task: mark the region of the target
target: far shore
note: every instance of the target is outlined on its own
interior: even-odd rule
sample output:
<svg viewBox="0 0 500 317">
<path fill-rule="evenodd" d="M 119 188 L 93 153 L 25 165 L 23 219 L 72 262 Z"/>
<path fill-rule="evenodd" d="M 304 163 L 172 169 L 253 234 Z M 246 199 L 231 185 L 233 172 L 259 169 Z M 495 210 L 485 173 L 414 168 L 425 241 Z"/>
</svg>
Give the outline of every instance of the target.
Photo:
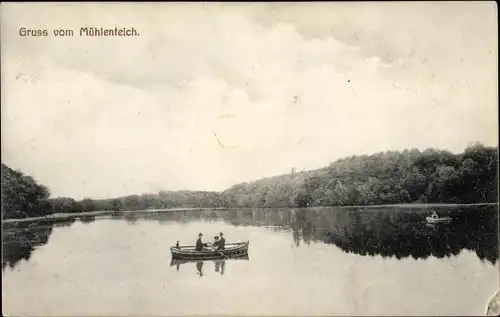
<svg viewBox="0 0 500 317">
<path fill-rule="evenodd" d="M 224 208 L 180 208 L 158 209 L 134 210 L 128 210 L 112 211 L 108 210 L 87 212 L 69 213 L 57 213 L 44 216 L 9 219 L 2 220 L 2 223 L 10 223 L 43 220 L 66 219 L 93 216 L 104 216 L 128 213 L 140 213 L 163 212 L 190 211 L 212 211 L 236 209 L 244 210 L 257 209 L 287 209 L 286 207 L 274 208 L 265 208 L 261 207 L 253 208 L 248 207 L 240 208 Z M 426 204 L 417 203 L 413 204 L 404 204 L 382 205 L 364 205 L 342 206 L 310 206 L 304 208 L 337 208 L 341 209 L 354 208 L 362 209 L 385 208 L 422 208 L 437 207 L 486 206 L 497 205 L 500 203 L 486 203 L 464 204 Z M 298 208 L 287 208 L 290 209 L 300 209 Z"/>
<path fill-rule="evenodd" d="M 15 218 L 2 220 L 2 223 L 24 222 L 28 221 L 47 220 L 84 217 L 93 216 L 101 216 L 114 215 L 128 213 L 140 213 L 163 212 L 188 211 L 217 210 L 225 210 L 229 208 L 170 208 L 168 209 L 156 209 L 134 210 L 121 210 L 117 211 L 109 210 L 87 212 L 69 213 L 57 213 L 44 216 L 21 218 Z"/>
<path fill-rule="evenodd" d="M 457 204 L 435 203 L 408 203 L 406 204 L 398 204 L 376 205 L 355 205 L 349 206 L 319 207 L 309 207 L 312 208 L 383 208 L 390 207 L 407 208 L 440 207 L 444 207 L 477 206 L 488 206 L 497 205 L 500 203 L 483 203 L 461 204 Z"/>
</svg>

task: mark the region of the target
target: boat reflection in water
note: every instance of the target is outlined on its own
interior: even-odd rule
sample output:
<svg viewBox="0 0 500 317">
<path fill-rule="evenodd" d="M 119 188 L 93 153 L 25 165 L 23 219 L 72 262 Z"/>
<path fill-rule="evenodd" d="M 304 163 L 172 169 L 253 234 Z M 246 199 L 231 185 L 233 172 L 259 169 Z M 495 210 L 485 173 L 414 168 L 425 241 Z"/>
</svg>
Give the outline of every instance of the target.
<svg viewBox="0 0 500 317">
<path fill-rule="evenodd" d="M 210 262 L 214 262 L 214 268 L 215 272 L 224 275 L 226 263 L 226 261 L 249 260 L 249 256 L 245 254 L 245 256 L 234 258 L 221 259 L 213 260 L 182 260 L 172 259 L 170 265 L 171 266 L 176 266 L 176 270 L 179 271 L 181 265 L 192 263 L 195 263 L 198 275 L 203 276 L 203 268 L 206 263 Z"/>
<path fill-rule="evenodd" d="M 197 260 L 196 265 L 198 272 L 198 274 L 201 276 L 203 276 L 202 267 L 203 269 L 203 261 L 198 261 Z"/>
<path fill-rule="evenodd" d="M 223 275 L 224 273 L 225 264 L 225 260 L 216 260 L 215 263 L 215 272 L 219 272 L 220 270 L 220 274 Z"/>
</svg>

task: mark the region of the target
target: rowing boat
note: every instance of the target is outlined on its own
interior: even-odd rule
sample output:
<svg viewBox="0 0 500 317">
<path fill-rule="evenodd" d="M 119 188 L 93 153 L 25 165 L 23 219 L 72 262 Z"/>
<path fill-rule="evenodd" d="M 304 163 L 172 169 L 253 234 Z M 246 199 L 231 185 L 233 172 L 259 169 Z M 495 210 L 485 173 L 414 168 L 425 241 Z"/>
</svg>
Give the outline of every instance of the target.
<svg viewBox="0 0 500 317">
<path fill-rule="evenodd" d="M 204 260 L 219 259 L 234 258 L 243 256 L 248 253 L 249 241 L 245 242 L 226 244 L 224 250 L 216 250 L 210 247 L 206 247 L 201 251 L 196 251 L 194 246 L 174 246 L 170 247 L 172 259 L 183 260 Z"/>
<path fill-rule="evenodd" d="M 451 222 L 451 217 L 439 217 L 436 215 L 432 215 L 434 216 L 426 217 L 426 221 L 430 224 L 447 223 Z"/>
</svg>

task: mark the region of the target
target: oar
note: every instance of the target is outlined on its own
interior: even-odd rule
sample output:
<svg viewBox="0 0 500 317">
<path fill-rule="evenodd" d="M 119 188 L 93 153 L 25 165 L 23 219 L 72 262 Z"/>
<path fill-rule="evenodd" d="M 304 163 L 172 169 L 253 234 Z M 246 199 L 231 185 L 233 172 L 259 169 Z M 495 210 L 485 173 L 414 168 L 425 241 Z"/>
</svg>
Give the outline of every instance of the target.
<svg viewBox="0 0 500 317">
<path fill-rule="evenodd" d="M 228 259 L 228 257 L 226 256 L 221 252 L 215 249 L 211 243 L 207 243 L 207 245 L 211 245 L 212 249 L 217 252 L 221 255 L 225 257 L 224 258 Z"/>
</svg>

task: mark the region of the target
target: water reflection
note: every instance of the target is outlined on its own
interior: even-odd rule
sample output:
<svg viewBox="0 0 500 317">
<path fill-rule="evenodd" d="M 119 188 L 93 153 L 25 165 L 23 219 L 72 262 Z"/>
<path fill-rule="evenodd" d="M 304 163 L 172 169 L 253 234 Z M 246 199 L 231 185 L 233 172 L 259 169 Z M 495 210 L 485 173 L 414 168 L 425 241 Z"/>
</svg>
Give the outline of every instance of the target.
<svg viewBox="0 0 500 317">
<path fill-rule="evenodd" d="M 486 260 L 494 264 L 498 258 L 498 239 L 497 235 L 498 213 L 494 210 L 485 209 L 481 210 L 476 209 L 472 212 L 463 210 L 455 210 L 455 218 L 452 223 L 445 225 L 438 225 L 430 226 L 416 219 L 416 213 L 408 214 L 402 213 L 396 214 L 392 211 L 384 211 L 369 213 L 345 213 L 337 219 L 340 221 L 322 232 L 324 242 L 334 244 L 346 253 L 354 253 L 362 255 L 402 258 L 411 257 L 415 259 L 424 259 L 430 256 L 441 258 L 455 256 L 465 249 L 474 251 L 482 261 Z"/>
<path fill-rule="evenodd" d="M 54 227 L 68 227 L 76 221 L 73 219 L 59 219 L 49 221 L 45 220 L 41 220 L 29 222 L 24 222 L 3 224 L 2 233 L 2 250 L 3 254 L 2 261 L 2 271 L 7 267 L 14 268 L 22 260 L 30 260 L 32 253 L 35 249 L 48 243 L 49 239 Z"/>
<path fill-rule="evenodd" d="M 416 208 L 332 208 L 228 210 L 217 211 L 215 215 L 213 211 L 189 211 L 159 214 L 160 222 L 173 221 L 185 221 L 204 219 L 208 221 L 223 220 L 235 226 L 248 226 L 267 227 L 274 231 L 291 231 L 291 236 L 296 247 L 303 243 L 321 242 L 335 245 L 345 252 L 371 256 L 379 255 L 385 257 L 425 259 L 430 256 L 440 258 L 458 255 L 464 249 L 475 251 L 478 257 L 494 264 L 498 259 L 498 211 L 496 206 L 483 206 L 479 207 L 441 208 L 420 207 Z M 448 224 L 426 224 L 425 217 L 433 213 L 435 210 L 442 216 L 453 216 L 453 221 Z"/>
<path fill-rule="evenodd" d="M 355 208 L 261 209 L 245 209 L 210 211 L 193 210 L 169 212 L 129 212 L 114 216 L 113 219 L 123 219 L 130 224 L 137 224 L 138 220 L 157 221 L 160 225 L 171 222 L 184 223 L 194 221 L 222 221 L 237 226 L 248 226 L 265 227 L 273 231 L 290 232 L 292 241 L 296 247 L 313 243 L 333 244 L 345 252 L 368 256 L 380 255 L 384 257 L 424 259 L 431 256 L 441 258 L 458 255 L 464 249 L 474 251 L 479 259 L 495 264 L 498 259 L 498 213 L 497 206 L 484 207 L 434 208 Z M 3 253 L 2 268 L 8 266 L 13 267 L 22 259 L 29 259 L 33 250 L 47 242 L 54 227 L 69 226 L 76 220 L 61 219 L 59 220 L 15 223 L 3 224 Z M 453 219 L 451 223 L 444 225 L 427 224 L 424 218 L 436 210 L 442 216 L 452 215 Z M 224 274 L 225 261 L 215 265 L 215 272 Z M 96 220 L 95 216 L 86 216 L 79 219 L 83 223 L 90 223 Z M 197 265 L 197 273 L 202 276 L 203 263 Z"/>
<path fill-rule="evenodd" d="M 201 276 L 203 276 L 202 267 L 203 269 L 203 261 L 197 261 L 196 263 L 196 267 L 198 271 L 198 274 Z"/>
<path fill-rule="evenodd" d="M 72 222 L 41 222 L 4 226 L 3 259 L 4 303 L 10 315 L 49 315 L 56 310 L 62 315 L 122 315 L 126 314 L 171 315 L 292 315 L 456 315 L 461 314 L 474 315 L 483 311 L 486 301 L 498 287 L 498 267 L 489 265 L 498 259 L 497 212 L 494 208 L 464 208 L 447 209 L 457 218 L 447 226 L 426 226 L 425 217 L 434 209 L 368 208 L 364 209 L 332 208 L 273 210 L 231 210 L 208 214 L 198 211 L 159 213 L 131 213 L 126 220 L 124 214 L 104 218 L 98 216 L 94 222 L 84 226 L 78 219 L 72 228 L 54 228 L 58 226 L 69 226 Z M 249 239 L 253 245 L 252 262 L 223 259 L 214 261 L 172 261 L 168 247 L 177 240 L 189 240 L 199 232 L 216 232 L 220 230 L 236 241 Z M 464 249 L 473 250 L 448 261 L 412 261 L 417 258 L 454 256 Z M 191 306 L 182 299 L 200 297 L 204 299 Z M 168 301 L 159 300 L 150 294 L 159 294 Z M 41 250 L 35 250 L 46 243 L 51 244 Z M 483 266 L 475 256 L 487 262 Z M 208 282 L 211 287 L 199 287 Z M 440 216 L 448 211 L 439 210 Z M 393 258 L 383 261 L 382 256 Z"/>
<path fill-rule="evenodd" d="M 176 271 L 180 271 L 180 266 L 183 265 L 191 266 L 191 264 L 195 264 L 197 273 L 198 276 L 203 276 L 203 268 L 206 263 L 213 263 L 214 267 L 214 272 L 224 276 L 225 271 L 226 263 L 233 261 L 248 261 L 250 256 L 246 255 L 245 256 L 234 258 L 225 259 L 211 260 L 176 260 L 172 259 L 170 265 L 176 267 Z"/>
<path fill-rule="evenodd" d="M 219 272 L 220 270 L 220 274 L 223 275 L 224 273 L 225 264 L 225 260 L 216 260 L 215 263 L 215 272 Z"/>
<path fill-rule="evenodd" d="M 85 224 L 88 224 L 94 222 L 96 220 L 96 216 L 92 215 L 88 216 L 82 216 L 80 219 L 81 222 Z"/>
</svg>

